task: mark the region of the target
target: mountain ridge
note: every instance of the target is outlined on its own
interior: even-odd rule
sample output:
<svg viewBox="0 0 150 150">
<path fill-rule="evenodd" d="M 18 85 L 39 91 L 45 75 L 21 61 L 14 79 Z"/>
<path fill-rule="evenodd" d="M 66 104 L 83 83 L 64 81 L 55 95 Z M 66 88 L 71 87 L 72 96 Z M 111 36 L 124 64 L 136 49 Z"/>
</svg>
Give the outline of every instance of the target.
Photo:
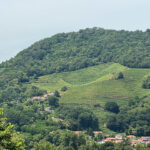
<svg viewBox="0 0 150 150">
<path fill-rule="evenodd" d="M 17 54 L 17 56 L 13 58 L 8 61 L 4 62 L 0 65 L 1 68 L 10 68 L 14 69 L 16 68 L 24 72 L 29 76 L 37 75 L 38 76 L 54 73 L 67 71 L 71 71 L 80 69 L 85 68 L 89 66 L 97 65 L 100 63 L 114 62 L 119 63 L 125 66 L 136 68 L 150 68 L 150 33 L 148 29 L 146 32 L 140 31 L 126 31 L 122 30 L 118 31 L 114 30 L 107 30 L 100 28 L 88 28 L 83 30 L 79 30 L 78 32 L 73 32 L 57 34 L 49 38 L 46 38 L 35 43 L 28 48 L 24 50 Z"/>
</svg>

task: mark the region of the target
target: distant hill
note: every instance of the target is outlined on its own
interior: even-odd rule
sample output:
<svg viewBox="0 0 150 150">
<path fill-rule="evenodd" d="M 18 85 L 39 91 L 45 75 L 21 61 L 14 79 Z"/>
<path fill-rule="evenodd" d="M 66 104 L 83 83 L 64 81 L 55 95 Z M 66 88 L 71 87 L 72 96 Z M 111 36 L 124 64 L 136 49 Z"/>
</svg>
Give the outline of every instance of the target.
<svg viewBox="0 0 150 150">
<path fill-rule="evenodd" d="M 129 67 L 142 68 L 150 68 L 150 29 L 145 32 L 139 31 L 131 32 L 122 30 L 120 31 L 111 30 L 107 30 L 100 28 L 92 28 L 90 29 L 80 30 L 79 32 L 63 33 L 55 35 L 50 38 L 47 38 L 36 43 L 21 52 L 15 57 L 8 61 L 1 64 L 0 67 L 3 68 L 9 68 L 14 69 L 21 70 L 27 74 L 27 76 L 34 76 L 34 75 L 38 76 L 45 75 L 57 72 L 71 71 L 76 70 L 90 66 L 96 65 L 100 63 L 116 62 Z"/>
<path fill-rule="evenodd" d="M 37 143 L 47 140 L 51 142 L 55 145 L 61 141 L 62 137 L 67 137 L 64 132 L 68 133 L 68 129 L 73 131 L 80 130 L 87 130 L 87 133 L 92 137 L 90 131 L 100 129 L 106 135 L 115 135 L 115 132 L 120 132 L 128 134 L 132 134 L 133 128 L 136 136 L 150 136 L 150 78 L 150 29 L 145 32 L 139 31 L 132 32 L 124 31 L 107 30 L 99 28 L 94 28 L 82 30 L 75 32 L 58 34 L 49 38 L 39 41 L 21 52 L 15 57 L 1 64 L 0 65 L 0 105 L 4 110 L 9 122 L 16 125 L 15 128 L 22 133 L 27 145 L 27 149 L 31 149 Z M 47 99 L 42 98 L 54 91 L 58 93 L 58 99 L 52 96 Z M 110 109 L 106 109 L 106 104 L 111 108 L 115 104 L 118 108 L 117 112 Z M 58 108 L 51 103 L 54 101 L 59 103 Z M 59 133 L 63 132 L 61 137 Z"/>
</svg>

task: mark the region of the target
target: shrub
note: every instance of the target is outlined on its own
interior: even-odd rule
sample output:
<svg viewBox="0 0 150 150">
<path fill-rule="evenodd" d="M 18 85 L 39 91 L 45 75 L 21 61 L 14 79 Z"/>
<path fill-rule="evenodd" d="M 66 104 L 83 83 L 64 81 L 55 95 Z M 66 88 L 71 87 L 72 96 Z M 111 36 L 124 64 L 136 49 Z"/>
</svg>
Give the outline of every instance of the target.
<svg viewBox="0 0 150 150">
<path fill-rule="evenodd" d="M 61 91 L 65 92 L 68 88 L 65 86 L 61 88 Z"/>
<path fill-rule="evenodd" d="M 107 102 L 105 105 L 105 110 L 115 113 L 119 113 L 119 107 L 117 103 L 115 102 Z"/>
</svg>

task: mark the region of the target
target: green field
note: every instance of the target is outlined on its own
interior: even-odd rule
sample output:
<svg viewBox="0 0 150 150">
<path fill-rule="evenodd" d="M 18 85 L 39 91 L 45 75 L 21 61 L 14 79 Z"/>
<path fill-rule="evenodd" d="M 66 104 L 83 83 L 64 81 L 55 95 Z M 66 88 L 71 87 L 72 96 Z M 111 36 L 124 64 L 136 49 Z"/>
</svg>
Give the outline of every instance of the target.
<svg viewBox="0 0 150 150">
<path fill-rule="evenodd" d="M 127 101 L 133 97 L 137 96 L 141 97 L 146 96 L 150 97 L 150 90 L 145 89 L 141 88 L 143 79 L 150 74 L 150 69 L 140 69 L 128 68 L 116 63 L 109 63 L 107 64 L 103 64 L 71 72 L 57 73 L 50 75 L 40 77 L 37 82 L 31 83 L 41 89 L 43 89 L 49 91 L 59 90 L 62 94 L 63 95 L 61 99 L 60 100 L 61 103 L 74 104 L 86 104 L 93 105 L 98 103 L 102 105 L 104 105 L 105 102 L 110 101 L 115 101 L 119 103 L 117 104 L 122 104 L 127 103 Z M 120 72 L 123 72 L 124 76 L 124 79 L 119 80 L 115 80 L 115 76 Z M 67 86 L 68 90 L 65 92 L 61 92 L 60 90 L 63 86 Z"/>
</svg>

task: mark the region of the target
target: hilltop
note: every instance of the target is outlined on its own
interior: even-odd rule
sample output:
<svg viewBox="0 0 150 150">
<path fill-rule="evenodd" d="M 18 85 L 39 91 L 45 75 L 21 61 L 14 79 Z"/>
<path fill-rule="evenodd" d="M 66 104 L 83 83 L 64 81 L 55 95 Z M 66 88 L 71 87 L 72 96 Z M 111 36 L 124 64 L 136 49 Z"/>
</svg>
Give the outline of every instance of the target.
<svg viewBox="0 0 150 150">
<path fill-rule="evenodd" d="M 137 68 L 150 68 L 150 29 L 145 32 L 139 31 L 131 32 L 122 30 L 120 31 L 111 30 L 107 30 L 100 28 L 89 28 L 87 29 L 81 30 L 78 32 L 74 32 L 57 34 L 49 38 L 37 42 L 21 52 L 15 57 L 10 60 L 5 62 L 0 65 L 1 68 L 8 68 L 20 70 L 24 72 L 29 76 L 35 76 L 33 75 L 39 76 L 54 73 L 68 71 L 72 71 L 76 70 L 90 66 L 96 65 L 100 63 L 115 62 L 119 63 L 125 66 Z"/>
</svg>

